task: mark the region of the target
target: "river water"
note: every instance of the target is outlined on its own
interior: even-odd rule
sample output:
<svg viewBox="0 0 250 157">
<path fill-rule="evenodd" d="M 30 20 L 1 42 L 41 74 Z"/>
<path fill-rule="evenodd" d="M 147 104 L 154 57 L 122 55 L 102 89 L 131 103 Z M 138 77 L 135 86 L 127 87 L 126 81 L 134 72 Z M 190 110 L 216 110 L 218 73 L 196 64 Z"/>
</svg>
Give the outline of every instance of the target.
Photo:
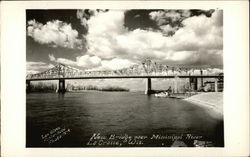
<svg viewBox="0 0 250 157">
<path fill-rule="evenodd" d="M 141 92 L 107 92 L 87 91 L 85 92 L 69 92 L 62 95 L 55 93 L 28 93 L 26 99 L 26 146 L 29 147 L 163 147 L 178 146 L 191 147 L 199 145 L 204 146 L 221 147 L 224 145 L 223 132 L 223 120 L 215 119 L 203 108 L 186 101 L 178 99 L 164 98 L 157 98 L 152 95 L 148 96 Z"/>
</svg>

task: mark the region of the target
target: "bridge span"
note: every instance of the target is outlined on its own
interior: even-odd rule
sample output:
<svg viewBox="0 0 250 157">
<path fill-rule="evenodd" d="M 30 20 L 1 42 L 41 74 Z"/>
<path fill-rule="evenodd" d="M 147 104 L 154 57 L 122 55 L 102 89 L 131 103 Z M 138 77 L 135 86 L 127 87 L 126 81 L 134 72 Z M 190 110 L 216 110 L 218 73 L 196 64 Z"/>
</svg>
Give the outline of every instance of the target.
<svg viewBox="0 0 250 157">
<path fill-rule="evenodd" d="M 66 92 L 65 84 L 65 80 L 89 79 L 123 79 L 138 78 L 142 78 L 147 79 L 146 84 L 145 94 L 151 94 L 153 90 L 151 88 L 151 79 L 156 78 L 167 78 L 171 79 L 182 78 L 188 78 L 189 80 L 190 86 L 193 86 L 194 90 L 198 90 L 198 78 L 201 82 L 201 87 L 203 84 L 203 78 L 213 78 L 215 82 L 215 91 L 217 91 L 217 84 L 218 80 L 223 80 L 223 75 L 216 73 L 208 73 L 204 74 L 205 71 L 209 71 L 208 68 L 189 68 L 171 67 L 164 65 L 158 64 L 149 60 L 148 60 L 140 64 L 134 65 L 130 67 L 117 70 L 109 71 L 82 71 L 78 69 L 63 64 L 59 64 L 52 68 L 40 73 L 27 75 L 26 78 L 26 91 L 30 91 L 32 81 L 59 80 L 58 89 L 58 93 L 62 93 Z M 194 70 L 199 70 L 199 74 L 194 74 Z"/>
</svg>

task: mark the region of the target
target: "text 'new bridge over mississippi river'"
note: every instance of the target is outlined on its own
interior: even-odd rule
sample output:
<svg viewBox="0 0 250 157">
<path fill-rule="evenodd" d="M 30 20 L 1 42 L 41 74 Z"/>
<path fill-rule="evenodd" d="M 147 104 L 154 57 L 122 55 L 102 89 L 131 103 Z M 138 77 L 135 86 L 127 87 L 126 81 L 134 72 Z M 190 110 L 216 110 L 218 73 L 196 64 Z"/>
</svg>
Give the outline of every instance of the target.
<svg viewBox="0 0 250 157">
<path fill-rule="evenodd" d="M 143 78 L 147 79 L 146 89 L 146 93 L 149 94 L 151 90 L 151 78 L 189 78 L 191 83 L 195 84 L 196 89 L 197 87 L 197 79 L 200 78 L 202 83 L 204 78 L 214 78 L 216 83 L 218 79 L 223 79 L 222 71 L 215 70 L 211 68 L 203 67 L 175 67 L 157 63 L 150 60 L 146 60 L 139 64 L 135 64 L 129 67 L 116 70 L 96 71 L 82 70 L 60 63 L 52 68 L 40 73 L 27 75 L 26 78 L 27 89 L 29 89 L 31 80 L 32 81 L 55 80 L 59 80 L 58 91 L 60 93 L 66 92 L 65 85 L 65 80 L 76 79 L 115 79 L 138 78 Z"/>
</svg>

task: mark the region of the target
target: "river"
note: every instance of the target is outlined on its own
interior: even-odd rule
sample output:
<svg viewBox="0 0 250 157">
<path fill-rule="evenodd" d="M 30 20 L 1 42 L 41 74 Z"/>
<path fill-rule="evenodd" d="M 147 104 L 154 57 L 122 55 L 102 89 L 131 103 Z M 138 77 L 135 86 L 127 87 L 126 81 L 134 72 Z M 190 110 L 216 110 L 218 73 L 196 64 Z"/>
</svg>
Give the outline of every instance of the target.
<svg viewBox="0 0 250 157">
<path fill-rule="evenodd" d="M 223 129 L 223 122 L 210 116 L 205 109 L 184 100 L 167 98 L 157 98 L 152 95 L 148 96 L 141 92 L 108 92 L 87 91 L 83 92 L 69 92 L 62 95 L 55 93 L 29 93 L 26 97 L 26 147 L 166 147 L 175 146 L 194 147 L 196 142 L 204 146 L 219 147 L 224 146 Z"/>
</svg>

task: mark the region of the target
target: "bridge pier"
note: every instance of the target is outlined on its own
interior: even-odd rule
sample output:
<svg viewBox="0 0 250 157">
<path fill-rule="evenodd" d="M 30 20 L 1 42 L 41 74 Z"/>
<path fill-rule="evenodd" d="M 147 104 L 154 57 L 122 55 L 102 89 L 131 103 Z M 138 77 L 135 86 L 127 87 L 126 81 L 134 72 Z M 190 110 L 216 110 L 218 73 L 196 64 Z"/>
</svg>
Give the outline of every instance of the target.
<svg viewBox="0 0 250 157">
<path fill-rule="evenodd" d="M 190 86 L 192 90 L 196 91 L 198 88 L 198 82 L 197 77 L 191 77 L 189 78 L 190 84 Z"/>
<path fill-rule="evenodd" d="M 65 83 L 65 79 L 59 79 L 58 91 L 56 92 L 61 93 L 65 93 L 66 92 Z"/>
<path fill-rule="evenodd" d="M 203 87 L 203 78 L 201 76 L 201 87 Z M 200 71 L 201 75 L 203 75 L 203 71 L 201 69 Z"/>
<path fill-rule="evenodd" d="M 146 87 L 145 94 L 149 95 L 152 94 L 151 83 L 151 78 L 147 78 L 146 85 Z"/>
<path fill-rule="evenodd" d="M 27 93 L 31 91 L 31 82 L 28 80 L 26 80 L 26 91 Z"/>
<path fill-rule="evenodd" d="M 179 77 L 175 76 L 174 81 L 174 89 L 173 93 L 178 93 L 178 78 Z"/>
<path fill-rule="evenodd" d="M 215 92 L 218 92 L 218 81 L 216 77 L 215 79 L 215 83 L 214 88 L 215 86 Z"/>
</svg>

